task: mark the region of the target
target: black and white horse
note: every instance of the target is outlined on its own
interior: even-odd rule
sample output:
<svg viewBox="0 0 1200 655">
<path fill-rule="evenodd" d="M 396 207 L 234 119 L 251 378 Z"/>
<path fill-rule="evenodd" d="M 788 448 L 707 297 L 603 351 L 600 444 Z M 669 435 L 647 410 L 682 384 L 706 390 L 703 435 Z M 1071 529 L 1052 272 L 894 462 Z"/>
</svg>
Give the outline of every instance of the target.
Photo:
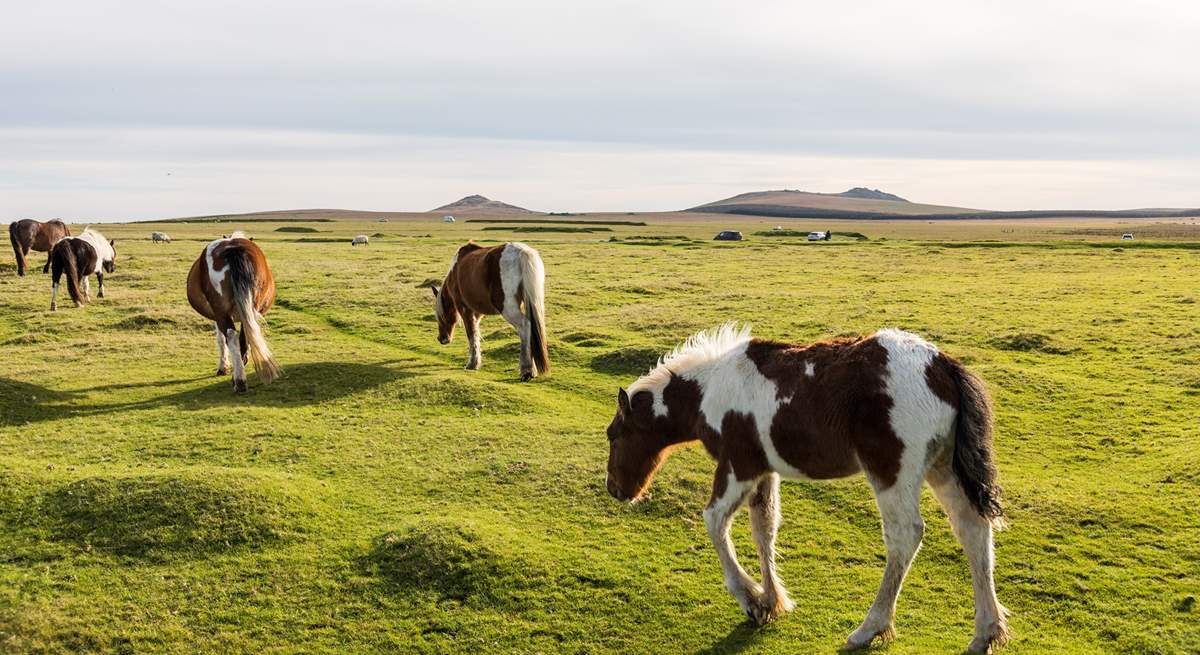
<svg viewBox="0 0 1200 655">
<path fill-rule="evenodd" d="M 77 308 L 90 300 L 89 276 L 94 273 L 98 279 L 98 297 L 104 297 L 104 274 L 114 272 L 116 255 L 115 242 L 108 240 L 99 232 L 91 228 L 86 228 L 79 236 L 63 238 L 56 243 L 51 251 L 50 260 L 52 279 L 51 311 L 57 310 L 57 297 L 62 276 L 66 274 L 68 291 Z"/>
</svg>

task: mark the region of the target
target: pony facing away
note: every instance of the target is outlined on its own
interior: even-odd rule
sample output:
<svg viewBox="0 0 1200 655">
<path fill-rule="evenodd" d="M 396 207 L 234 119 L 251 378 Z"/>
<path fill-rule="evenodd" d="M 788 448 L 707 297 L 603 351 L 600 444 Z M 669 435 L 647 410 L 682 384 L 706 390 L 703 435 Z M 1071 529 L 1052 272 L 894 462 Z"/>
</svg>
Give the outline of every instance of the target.
<svg viewBox="0 0 1200 655">
<path fill-rule="evenodd" d="M 235 393 L 244 393 L 246 389 L 245 363 L 253 358 L 255 369 L 264 383 L 270 383 L 280 376 L 281 372 L 271 353 L 259 321 L 272 305 L 275 297 L 275 284 L 264 253 L 254 242 L 239 231 L 209 243 L 192 266 L 187 279 L 188 301 L 199 314 L 214 322 L 218 357 L 217 375 L 226 375 L 227 355 L 233 366 L 232 384 Z M 240 333 L 235 328 L 235 323 L 241 323 Z"/>
<path fill-rule="evenodd" d="M 64 237 L 70 236 L 70 231 L 66 224 L 59 220 L 52 220 L 44 223 L 29 219 L 12 222 L 9 226 L 10 240 L 17 263 L 18 275 L 24 276 L 27 267 L 26 258 L 30 250 L 46 252 L 48 256 L 47 261 L 43 268 L 43 273 L 48 272 L 50 265 L 50 254 L 54 245 Z"/>
<path fill-rule="evenodd" d="M 77 308 L 91 300 L 89 276 L 95 274 L 98 280 L 98 297 L 104 298 L 104 274 L 115 272 L 115 242 L 107 240 L 102 234 L 91 228 L 87 228 L 77 237 L 66 237 L 59 240 L 51 250 L 49 263 L 52 268 L 52 280 L 51 311 L 56 311 L 60 281 L 65 273 L 68 291 Z"/>
<path fill-rule="evenodd" d="M 441 344 L 449 344 L 460 316 L 468 338 L 469 358 L 466 369 L 478 370 L 482 362 L 479 322 L 483 315 L 500 314 L 517 330 L 520 340 L 520 369 L 522 381 L 527 381 L 540 374 L 547 374 L 550 370 L 544 315 L 544 265 L 537 251 L 525 244 L 513 242 L 491 247 L 485 247 L 472 243 L 462 246 L 456 254 L 442 286 L 432 288 Z"/>
<path fill-rule="evenodd" d="M 779 477 L 806 480 L 836 479 L 864 472 L 874 491 L 882 519 L 887 558 L 882 583 L 866 617 L 847 639 L 846 649 L 865 648 L 877 637 L 891 639 L 897 596 L 925 531 L 918 504 L 923 482 L 929 482 L 969 560 L 974 586 L 975 622 L 970 651 L 982 652 L 1007 640 L 1006 611 L 997 600 L 993 576 L 993 527 L 1002 521 L 996 471 L 992 456 L 992 405 L 981 381 L 956 361 L 914 334 L 888 329 L 863 338 L 837 340 L 799 346 L 751 338 L 749 329 L 730 324 L 697 334 L 662 359 L 657 367 L 618 394 L 618 410 L 608 429 L 610 449 L 606 487 L 619 500 L 638 500 L 673 447 L 698 439 L 717 463 L 711 499 L 703 514 L 708 532 L 717 551 L 727 587 L 750 618 L 761 625 L 794 608 L 775 569 L 775 540 L 780 520 Z M 752 534 L 761 563 L 762 585 L 746 573 L 737 560 L 730 534 L 733 516 L 748 499 Z"/>
</svg>

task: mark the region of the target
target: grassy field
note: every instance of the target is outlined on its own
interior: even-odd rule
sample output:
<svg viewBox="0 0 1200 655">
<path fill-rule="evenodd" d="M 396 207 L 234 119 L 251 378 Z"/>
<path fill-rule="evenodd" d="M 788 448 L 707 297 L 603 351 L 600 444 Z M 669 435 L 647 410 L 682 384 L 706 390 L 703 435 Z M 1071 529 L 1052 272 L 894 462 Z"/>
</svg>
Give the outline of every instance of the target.
<svg viewBox="0 0 1200 655">
<path fill-rule="evenodd" d="M 646 226 L 611 226 L 612 233 L 510 234 L 475 224 L 422 221 L 306 223 L 317 235 L 276 232 L 283 222 L 249 227 L 271 260 L 279 290 L 266 333 L 286 373 L 278 383 L 234 397 L 227 378 L 216 378 L 212 330 L 185 300 L 185 274 L 206 241 L 234 227 L 228 224 L 169 224 L 173 244 L 151 245 L 146 225 L 100 226 L 117 241 L 119 259 L 105 300 L 49 313 L 49 280 L 39 273 L 17 279 L 9 252 L 0 257 L 0 652 L 222 653 L 407 652 L 432 653 L 833 653 L 862 618 L 879 584 L 884 552 L 872 497 L 864 480 L 784 484 L 781 573 L 798 605 L 794 613 L 762 629 L 749 626 L 727 592 L 701 519 L 713 467 L 699 447 L 675 454 L 642 504 L 620 505 L 603 490 L 607 427 L 617 389 L 646 370 L 660 353 L 696 330 L 732 319 L 750 321 L 759 336 L 801 341 L 892 326 L 920 332 L 985 377 L 998 403 L 997 449 L 1011 527 L 997 536 L 997 583 L 1016 635 L 1006 653 L 1200 653 L 1200 421 L 1199 233 L 1194 225 L 786 222 L 788 228 L 862 232 L 869 240 L 809 244 L 799 237 L 712 243 L 716 229 L 768 230 L 780 220 L 656 220 Z M 546 263 L 553 376 L 519 385 L 515 334 L 497 316 L 484 320 L 484 370 L 467 373 L 464 338 L 439 347 L 428 291 L 416 285 L 444 273 L 456 246 L 470 238 L 494 243 L 519 237 L 539 249 Z M 897 654 L 959 653 L 971 636 L 971 592 L 966 562 L 931 494 L 923 499 L 928 533 L 899 602 L 896 642 L 875 650 Z M 755 560 L 744 514 L 734 527 L 740 555 L 751 571 Z M 349 247 L 355 233 L 374 234 L 370 247 Z M 1111 240 L 1132 228 L 1139 241 Z"/>
</svg>

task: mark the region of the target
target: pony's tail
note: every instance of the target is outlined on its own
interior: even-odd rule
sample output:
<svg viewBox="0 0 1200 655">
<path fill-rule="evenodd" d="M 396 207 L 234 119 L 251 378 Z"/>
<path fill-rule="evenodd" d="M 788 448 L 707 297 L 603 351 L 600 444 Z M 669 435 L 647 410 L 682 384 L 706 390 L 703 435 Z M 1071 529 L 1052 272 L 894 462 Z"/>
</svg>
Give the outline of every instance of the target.
<svg viewBox="0 0 1200 655">
<path fill-rule="evenodd" d="M 18 228 L 18 221 L 14 221 L 8 225 L 10 240 L 16 260 L 18 273 L 20 276 L 24 276 L 27 265 L 17 232 Z"/>
<path fill-rule="evenodd" d="M 530 331 L 530 353 L 537 374 L 544 375 L 549 373 L 551 369 L 546 338 L 544 295 L 544 264 L 536 251 L 526 247 L 521 249 L 519 257 L 522 289 L 525 297 L 525 312 Z"/>
<path fill-rule="evenodd" d="M 990 397 L 982 381 L 958 362 L 949 358 L 960 399 L 955 431 L 955 440 L 952 464 L 955 474 L 971 505 L 979 514 L 998 528 L 1004 525 L 1002 508 L 1000 500 L 1001 488 L 998 482 L 998 472 L 994 461 L 992 444 L 993 426 L 993 412 Z"/>
<path fill-rule="evenodd" d="M 259 320 L 262 318 L 256 307 L 254 295 L 257 285 L 256 271 L 248 253 L 238 248 L 231 248 L 226 251 L 225 257 L 229 268 L 229 280 L 234 299 L 235 310 L 245 335 L 249 357 L 253 360 L 255 369 L 264 383 L 270 383 L 281 376 L 281 369 L 274 359 L 264 336 Z"/>
<path fill-rule="evenodd" d="M 56 247 L 52 249 L 52 256 L 56 253 L 62 259 L 66 275 L 68 292 L 73 301 L 78 305 L 82 305 L 86 300 L 81 293 L 79 287 L 79 282 L 78 267 L 74 250 L 69 243 L 60 240 L 61 248 Z"/>
</svg>

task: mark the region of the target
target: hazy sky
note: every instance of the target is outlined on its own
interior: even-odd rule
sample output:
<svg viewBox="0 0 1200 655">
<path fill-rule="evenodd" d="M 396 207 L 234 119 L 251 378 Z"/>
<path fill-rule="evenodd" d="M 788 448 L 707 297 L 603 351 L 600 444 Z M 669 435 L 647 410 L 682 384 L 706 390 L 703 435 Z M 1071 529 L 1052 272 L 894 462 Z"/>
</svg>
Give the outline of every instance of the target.
<svg viewBox="0 0 1200 655">
<path fill-rule="evenodd" d="M 838 191 L 854 186 L 880 187 L 918 201 L 995 209 L 1200 206 L 1200 5 L 1176 0 L 989 2 L 979 0 L 815 2 L 559 1 L 411 2 L 43 0 L 7 3 L 0 26 L 0 219 L 57 216 L 77 220 L 140 218 L 306 207 L 423 211 L 473 192 L 544 211 L 674 210 L 749 190 L 772 188 Z"/>
</svg>

